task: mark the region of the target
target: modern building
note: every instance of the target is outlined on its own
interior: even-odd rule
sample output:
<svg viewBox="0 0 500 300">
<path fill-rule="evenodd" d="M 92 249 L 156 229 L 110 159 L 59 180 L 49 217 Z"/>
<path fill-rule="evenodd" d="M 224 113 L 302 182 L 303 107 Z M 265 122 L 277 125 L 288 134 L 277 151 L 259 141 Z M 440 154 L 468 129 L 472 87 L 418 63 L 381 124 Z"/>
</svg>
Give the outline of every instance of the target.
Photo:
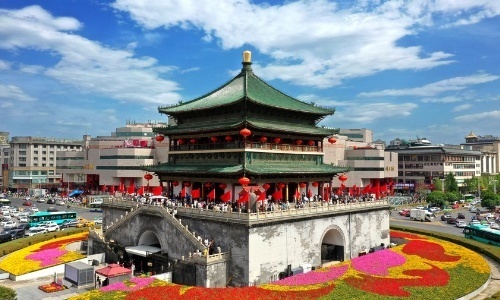
<svg viewBox="0 0 500 300">
<path fill-rule="evenodd" d="M 481 164 L 481 174 L 487 174 L 494 175 L 499 173 L 500 167 L 500 138 L 489 135 L 483 136 L 477 136 L 471 131 L 465 138 L 465 143 L 460 144 L 461 149 L 468 150 L 479 151 L 482 153 Z"/>
<path fill-rule="evenodd" d="M 349 141 L 365 143 L 369 143 L 373 142 L 373 131 L 368 129 L 362 128 L 364 129 L 344 129 L 340 128 L 339 131 L 339 135 L 345 136 Z"/>
<path fill-rule="evenodd" d="M 0 132 L 0 162 L 1 166 L 0 181 L 0 193 L 9 187 L 9 165 L 10 155 L 9 132 Z"/>
<path fill-rule="evenodd" d="M 12 137 L 10 142 L 9 179 L 9 188 L 16 190 L 39 189 L 45 189 L 55 193 L 60 187 L 61 175 L 57 171 L 57 167 L 56 163 L 58 155 L 61 151 L 82 151 L 82 140 L 65 139 L 41 137 L 23 136 Z"/>
<path fill-rule="evenodd" d="M 149 185 L 151 189 L 160 185 L 158 178 L 148 180 L 144 178 L 145 172 L 141 170 L 141 166 L 156 164 L 162 161 L 167 161 L 167 151 L 157 151 L 165 148 L 166 144 L 156 141 L 154 137 L 153 128 L 160 125 L 154 122 L 142 123 L 133 122 L 117 129 L 108 136 L 100 136 L 92 138 L 86 134 L 83 138 L 83 146 L 81 151 L 66 151 L 59 154 L 57 160 L 57 170 L 62 176 L 63 187 L 67 192 L 79 188 L 94 194 L 100 192 L 112 194 L 119 193 L 135 193 L 141 188 Z M 165 156 L 158 155 L 158 152 L 162 152 Z"/>
<path fill-rule="evenodd" d="M 480 165 L 482 154 L 480 151 L 465 150 L 444 146 L 425 145 L 413 146 L 407 144 L 396 146 L 389 146 L 385 150 L 397 153 L 399 162 L 397 181 L 395 185 L 395 190 L 406 191 L 414 191 L 417 182 L 423 182 L 426 184 L 430 184 L 434 178 L 444 179 L 447 173 L 451 173 L 454 175 L 460 188 L 463 184 L 465 179 L 470 179 L 481 174 L 481 169 Z"/>
</svg>

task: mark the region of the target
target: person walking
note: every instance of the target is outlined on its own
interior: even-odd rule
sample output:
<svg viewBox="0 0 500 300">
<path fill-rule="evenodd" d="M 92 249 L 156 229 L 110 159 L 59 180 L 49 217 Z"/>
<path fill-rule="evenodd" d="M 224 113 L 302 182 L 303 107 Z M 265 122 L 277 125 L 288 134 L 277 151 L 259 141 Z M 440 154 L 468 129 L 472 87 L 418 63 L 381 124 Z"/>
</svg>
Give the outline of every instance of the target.
<svg viewBox="0 0 500 300">
<path fill-rule="evenodd" d="M 98 276 L 96 281 L 98 289 L 99 288 L 100 290 L 101 286 L 101 281 L 100 276 Z"/>
</svg>

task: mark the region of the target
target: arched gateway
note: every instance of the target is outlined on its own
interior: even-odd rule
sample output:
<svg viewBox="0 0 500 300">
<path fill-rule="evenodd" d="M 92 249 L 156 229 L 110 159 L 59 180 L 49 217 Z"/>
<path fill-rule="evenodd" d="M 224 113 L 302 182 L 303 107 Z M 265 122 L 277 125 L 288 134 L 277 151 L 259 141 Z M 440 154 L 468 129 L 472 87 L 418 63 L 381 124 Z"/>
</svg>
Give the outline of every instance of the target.
<svg viewBox="0 0 500 300">
<path fill-rule="evenodd" d="M 343 261 L 345 257 L 345 237 L 342 231 L 337 225 L 332 225 L 328 227 L 323 236 L 321 243 L 321 265 L 327 264 L 334 261 Z"/>
</svg>

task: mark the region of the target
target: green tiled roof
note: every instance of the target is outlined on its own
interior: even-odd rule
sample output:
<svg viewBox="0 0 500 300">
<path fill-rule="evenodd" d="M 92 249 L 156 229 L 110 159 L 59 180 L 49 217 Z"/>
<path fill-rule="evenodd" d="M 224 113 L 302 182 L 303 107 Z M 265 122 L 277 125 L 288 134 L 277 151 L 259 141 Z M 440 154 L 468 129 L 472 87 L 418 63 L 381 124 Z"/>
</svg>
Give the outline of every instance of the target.
<svg viewBox="0 0 500 300">
<path fill-rule="evenodd" d="M 200 174 L 206 177 L 212 174 L 231 175 L 245 172 L 247 175 L 266 175 L 270 176 L 277 175 L 301 174 L 308 175 L 320 174 L 322 175 L 335 174 L 349 171 L 347 167 L 342 167 L 325 164 L 319 165 L 304 165 L 291 163 L 289 164 L 281 164 L 277 167 L 270 164 L 248 165 L 244 169 L 242 165 L 177 165 L 167 163 L 158 165 L 146 166 L 143 169 L 150 172 L 164 173 L 163 174 L 167 173 L 175 176 L 177 174 L 188 174 L 195 175 Z"/>
<path fill-rule="evenodd" d="M 159 112 L 171 115 L 214 108 L 218 107 L 231 105 L 240 101 L 248 101 L 273 108 L 312 114 L 323 116 L 334 114 L 334 109 L 320 107 L 303 102 L 287 95 L 281 92 L 268 84 L 252 73 L 250 65 L 244 65 L 241 73 L 219 88 L 200 97 L 188 102 L 170 106 L 163 107 L 159 107 Z"/>
<path fill-rule="evenodd" d="M 312 125 L 308 125 L 277 121 L 265 119 L 249 118 L 245 120 L 240 119 L 216 119 L 206 122 L 186 123 L 168 127 L 156 127 L 154 131 L 165 135 L 180 134 L 211 132 L 219 130 L 237 129 L 243 127 L 243 124 L 250 129 L 254 128 L 263 130 L 281 132 L 293 132 L 298 134 L 319 135 L 325 136 L 327 135 L 338 134 L 338 129 L 318 127 Z"/>
</svg>

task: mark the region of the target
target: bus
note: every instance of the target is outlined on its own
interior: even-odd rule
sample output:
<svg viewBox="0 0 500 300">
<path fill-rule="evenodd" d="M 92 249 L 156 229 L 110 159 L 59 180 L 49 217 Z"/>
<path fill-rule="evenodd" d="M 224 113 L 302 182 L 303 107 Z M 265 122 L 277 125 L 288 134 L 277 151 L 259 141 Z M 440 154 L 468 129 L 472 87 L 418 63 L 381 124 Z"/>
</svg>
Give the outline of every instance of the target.
<svg viewBox="0 0 500 300">
<path fill-rule="evenodd" d="M 465 201 L 466 202 L 471 202 L 475 199 L 475 195 L 471 194 L 465 194 L 464 193 L 463 198 Z"/>
<path fill-rule="evenodd" d="M 37 212 L 33 214 L 28 217 L 28 221 L 29 227 L 33 227 L 38 225 L 39 222 L 46 221 L 52 221 L 59 225 L 60 225 L 65 221 L 75 221 L 77 218 L 77 213 L 75 212 L 66 212 L 62 211 L 60 212 Z"/>
<path fill-rule="evenodd" d="M 3 198 L 1 199 L 0 200 L 0 207 L 5 206 L 9 206 L 11 205 L 11 201 L 9 199 Z"/>
<path fill-rule="evenodd" d="M 500 230 L 492 229 L 488 226 L 484 225 L 467 225 L 463 231 L 466 238 L 477 240 L 477 241 L 498 246 L 500 246 Z"/>
</svg>

